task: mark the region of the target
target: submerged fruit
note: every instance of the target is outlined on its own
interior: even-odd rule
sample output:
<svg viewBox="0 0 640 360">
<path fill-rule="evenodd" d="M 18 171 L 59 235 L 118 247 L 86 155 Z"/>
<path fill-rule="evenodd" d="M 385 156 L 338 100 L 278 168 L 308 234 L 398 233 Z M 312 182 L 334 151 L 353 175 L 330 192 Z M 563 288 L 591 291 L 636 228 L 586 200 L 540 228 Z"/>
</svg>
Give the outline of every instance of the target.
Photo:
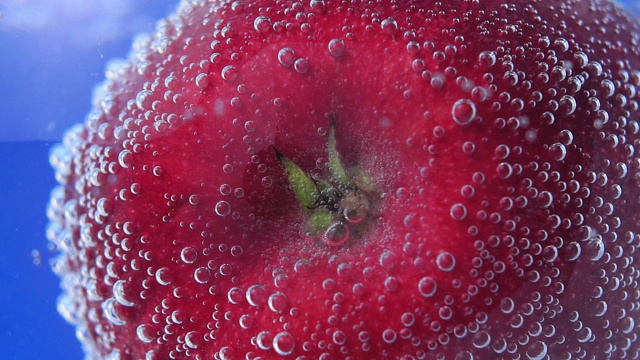
<svg viewBox="0 0 640 360">
<path fill-rule="evenodd" d="M 639 145 L 640 30 L 635 19 L 608 1 L 514 1 L 510 3 L 474 1 L 339 2 L 316 0 L 298 2 L 264 1 L 227 2 L 183 1 L 175 15 L 159 23 L 156 34 L 138 37 L 129 60 L 112 64 L 84 125 L 73 128 L 50 156 L 60 183 L 51 196 L 48 236 L 61 253 L 52 266 L 63 280 L 59 311 L 75 326 L 88 358 L 133 359 L 306 359 L 640 359 L 638 324 L 640 320 L 640 168 Z"/>
</svg>

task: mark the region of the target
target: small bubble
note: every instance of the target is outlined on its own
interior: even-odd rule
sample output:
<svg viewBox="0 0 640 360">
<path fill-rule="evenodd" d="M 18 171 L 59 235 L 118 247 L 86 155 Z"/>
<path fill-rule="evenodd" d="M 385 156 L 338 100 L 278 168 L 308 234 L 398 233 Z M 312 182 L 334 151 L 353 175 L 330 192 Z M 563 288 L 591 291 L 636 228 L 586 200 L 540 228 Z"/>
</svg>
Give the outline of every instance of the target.
<svg viewBox="0 0 640 360">
<path fill-rule="evenodd" d="M 218 353 L 218 356 L 220 360 L 231 360 L 236 359 L 236 353 L 234 349 L 228 346 L 223 346 Z"/>
<path fill-rule="evenodd" d="M 331 225 L 327 228 L 323 234 L 322 239 L 327 245 L 332 246 L 338 246 L 343 244 L 349 239 L 350 235 L 350 231 L 347 225 L 342 222 L 336 222 Z"/>
<path fill-rule="evenodd" d="M 592 261 L 596 261 L 600 260 L 603 256 L 605 251 L 605 247 L 604 243 L 599 235 L 598 237 L 591 238 L 587 240 L 585 245 L 584 250 L 588 257 Z"/>
<path fill-rule="evenodd" d="M 246 294 L 246 298 L 250 305 L 255 306 L 261 306 L 267 302 L 267 293 L 265 287 L 262 285 L 251 285 L 247 290 Z"/>
<path fill-rule="evenodd" d="M 437 285 L 434 279 L 430 277 L 423 277 L 420 281 L 419 280 L 418 289 L 421 295 L 425 297 L 430 297 L 434 295 L 436 293 L 437 289 Z"/>
<path fill-rule="evenodd" d="M 267 350 L 271 349 L 273 345 L 274 339 L 273 335 L 268 331 L 263 331 L 258 334 L 256 338 L 256 342 L 259 348 L 263 350 Z"/>
<path fill-rule="evenodd" d="M 197 282 L 201 284 L 205 284 L 210 280 L 211 276 L 210 270 L 204 267 L 198 267 L 194 272 L 194 278 Z"/>
<path fill-rule="evenodd" d="M 452 253 L 446 252 L 441 252 L 436 259 L 436 263 L 439 269 L 447 272 L 451 271 L 455 268 L 456 262 L 456 260 Z"/>
<path fill-rule="evenodd" d="M 240 317 L 239 322 L 240 326 L 244 329 L 248 329 L 252 327 L 254 324 L 253 318 L 249 315 L 248 314 L 244 314 Z"/>
<path fill-rule="evenodd" d="M 386 19 L 381 22 L 381 29 L 389 34 L 392 34 L 396 32 L 398 28 L 398 24 L 397 24 L 396 20 L 390 17 Z"/>
<path fill-rule="evenodd" d="M 291 354 L 293 351 L 295 346 L 295 342 L 292 336 L 288 332 L 284 331 L 277 334 L 273 339 L 273 348 L 279 355 L 284 356 Z"/>
<path fill-rule="evenodd" d="M 196 76 L 196 80 L 195 81 L 197 86 L 202 90 L 203 90 L 207 87 L 209 83 L 209 79 L 207 74 L 203 73 L 201 73 Z"/>
<path fill-rule="evenodd" d="M 189 197 L 189 203 L 194 206 L 199 204 L 200 200 L 199 196 L 194 194 Z"/>
<path fill-rule="evenodd" d="M 394 292 L 398 290 L 399 286 L 399 282 L 397 278 L 390 276 L 385 279 L 384 285 L 386 290 L 390 292 Z"/>
<path fill-rule="evenodd" d="M 158 269 L 155 274 L 156 281 L 161 285 L 165 286 L 171 283 L 172 282 L 172 278 L 169 269 L 165 267 Z"/>
<path fill-rule="evenodd" d="M 224 276 L 228 276 L 231 275 L 233 269 L 231 264 L 222 264 L 219 269 L 219 273 Z"/>
<path fill-rule="evenodd" d="M 237 70 L 235 66 L 231 65 L 226 65 L 221 72 L 221 75 L 224 81 L 232 81 L 236 79 L 237 77 Z"/>
<path fill-rule="evenodd" d="M 108 321 L 115 325 L 120 326 L 125 325 L 126 321 L 122 319 L 116 307 L 117 302 L 114 298 L 110 298 L 106 300 L 101 304 L 103 312 Z"/>
<path fill-rule="evenodd" d="M 576 242 L 572 242 L 567 245 L 566 252 L 567 258 L 569 261 L 573 261 L 577 260 L 580 256 L 582 251 L 580 244 Z"/>
<path fill-rule="evenodd" d="M 390 329 L 386 329 L 385 331 L 384 329 L 382 336 L 384 341 L 388 344 L 392 344 L 396 341 L 397 337 L 397 333 L 394 330 Z"/>
<path fill-rule="evenodd" d="M 407 312 L 408 313 L 404 313 L 401 317 L 401 321 L 403 325 L 407 327 L 411 327 L 415 322 L 415 318 L 414 314 Z"/>
<path fill-rule="evenodd" d="M 486 348 L 489 344 L 491 341 L 491 336 L 485 331 L 480 331 L 473 336 L 472 343 L 475 347 L 480 349 L 482 348 Z"/>
<path fill-rule="evenodd" d="M 308 72 L 309 68 L 309 61 L 303 58 L 298 58 L 294 63 L 294 68 L 298 73 L 303 74 Z"/>
<path fill-rule="evenodd" d="M 268 305 L 271 310 L 276 313 L 280 313 L 284 312 L 287 308 L 288 304 L 288 302 L 287 298 L 284 293 L 280 292 L 276 292 L 272 294 L 271 294 L 268 299 Z"/>
<path fill-rule="evenodd" d="M 139 340 L 145 343 L 150 343 L 154 341 L 155 339 L 151 333 L 150 332 L 149 328 L 150 327 L 145 324 L 140 324 L 136 329 L 136 334 Z"/>
<path fill-rule="evenodd" d="M 320 13 L 324 13 L 325 9 L 325 1 L 323 0 L 311 0 L 310 3 L 310 7 L 316 12 Z"/>
<path fill-rule="evenodd" d="M 536 341 L 527 347 L 526 352 L 526 356 L 531 360 L 542 360 L 547 354 L 547 346 L 544 342 L 538 341 Z"/>
<path fill-rule="evenodd" d="M 132 156 L 133 158 L 131 151 L 125 149 L 120 152 L 118 157 L 118 161 L 121 167 L 124 168 L 129 168 L 132 164 Z"/>
<path fill-rule="evenodd" d="M 232 304 L 240 304 L 242 300 L 244 297 L 244 292 L 241 288 L 237 287 L 233 287 L 228 291 L 227 296 L 228 301 Z"/>
<path fill-rule="evenodd" d="M 225 201 L 218 201 L 215 207 L 215 210 L 216 214 L 223 217 L 229 215 L 231 211 L 231 207 L 229 203 Z"/>
<path fill-rule="evenodd" d="M 125 291 L 126 281 L 124 280 L 117 280 L 113 286 L 113 294 L 116 301 L 120 304 L 124 306 L 128 306 L 129 307 L 134 305 L 135 304 L 127 299 L 126 298 Z"/>
<path fill-rule="evenodd" d="M 344 55 L 346 49 L 346 45 L 342 39 L 333 39 L 329 42 L 328 47 L 328 49 L 331 55 L 335 57 L 340 57 Z"/>
<path fill-rule="evenodd" d="M 476 147 L 474 143 L 470 141 L 466 141 L 462 146 L 462 149 L 464 153 L 469 155 L 475 152 Z"/>
<path fill-rule="evenodd" d="M 482 67 L 486 69 L 491 67 L 495 65 L 497 58 L 496 60 L 496 55 L 494 51 L 483 51 L 479 54 L 478 61 L 479 63 Z"/>
<path fill-rule="evenodd" d="M 254 29 L 260 33 L 266 33 L 270 31 L 272 27 L 272 23 L 270 18 L 266 16 L 258 16 L 254 21 Z"/>
<path fill-rule="evenodd" d="M 190 246 L 185 246 L 180 253 L 180 259 L 186 263 L 187 264 L 191 264 L 195 261 L 198 256 L 198 252 L 193 248 Z"/>
<path fill-rule="evenodd" d="M 511 313 L 514 309 L 515 308 L 515 304 L 513 300 L 508 297 L 504 297 L 500 302 L 500 308 L 503 313 L 507 314 Z"/>
<path fill-rule="evenodd" d="M 471 100 L 465 99 L 458 99 L 454 104 L 452 108 L 452 116 L 454 121 L 459 125 L 467 125 L 475 119 L 476 115 L 476 109 L 475 105 Z"/>
<path fill-rule="evenodd" d="M 296 59 L 294 50 L 290 48 L 282 48 L 278 53 L 278 60 L 280 64 L 286 67 L 288 67 L 294 64 L 295 60 Z"/>
<path fill-rule="evenodd" d="M 450 210 L 450 214 L 451 218 L 457 221 L 461 221 L 465 219 L 467 215 L 467 211 L 466 206 L 460 203 L 457 203 L 452 206 Z"/>
</svg>

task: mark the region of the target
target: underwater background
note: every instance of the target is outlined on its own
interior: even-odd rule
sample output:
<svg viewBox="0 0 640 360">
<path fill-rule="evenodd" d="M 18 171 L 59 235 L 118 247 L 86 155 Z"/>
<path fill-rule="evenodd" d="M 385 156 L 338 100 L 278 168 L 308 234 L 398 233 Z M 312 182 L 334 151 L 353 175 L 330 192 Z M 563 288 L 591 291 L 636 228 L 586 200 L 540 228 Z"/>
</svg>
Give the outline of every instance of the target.
<svg viewBox="0 0 640 360">
<path fill-rule="evenodd" d="M 50 147 L 60 140 L 68 127 L 83 121 L 91 106 L 92 88 L 104 79 L 106 63 L 112 58 L 126 58 L 136 33 L 154 31 L 156 21 L 174 11 L 180 0 L 0 0 L 0 360 L 71 360 L 84 358 L 74 330 L 56 311 L 56 299 L 60 293 L 59 280 L 51 271 L 48 261 L 56 255 L 49 250 L 45 234 L 46 224 L 46 206 L 51 190 L 56 184 L 48 160 Z"/>
<path fill-rule="evenodd" d="M 72 326 L 66 323 L 56 310 L 56 299 L 60 293 L 58 278 L 50 271 L 49 260 L 56 255 L 50 251 L 45 235 L 47 221 L 45 212 L 50 192 L 55 184 L 53 172 L 47 160 L 50 147 L 60 141 L 65 130 L 72 125 L 83 121 L 91 106 L 92 89 L 104 78 L 105 65 L 110 59 L 126 57 L 136 33 L 154 31 L 155 22 L 175 9 L 179 0 L 0 0 L 0 360 L 59 359 L 83 359 L 83 353 Z M 640 0 L 621 2 L 640 15 Z"/>
</svg>

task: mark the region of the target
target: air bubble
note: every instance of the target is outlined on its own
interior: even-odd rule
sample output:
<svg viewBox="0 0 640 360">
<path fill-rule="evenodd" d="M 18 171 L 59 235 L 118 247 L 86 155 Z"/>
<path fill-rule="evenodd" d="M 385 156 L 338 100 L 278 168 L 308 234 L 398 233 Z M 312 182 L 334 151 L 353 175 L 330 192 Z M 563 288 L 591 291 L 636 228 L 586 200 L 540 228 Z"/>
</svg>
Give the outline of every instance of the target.
<svg viewBox="0 0 640 360">
<path fill-rule="evenodd" d="M 132 154 L 130 150 L 125 149 L 120 152 L 118 157 L 118 161 L 119 165 L 123 168 L 129 168 L 132 164 Z"/>
<path fill-rule="evenodd" d="M 331 225 L 327 228 L 323 234 L 322 239 L 327 245 L 332 246 L 338 246 L 344 244 L 349 239 L 350 235 L 350 231 L 347 225 L 341 222 L 336 222 Z"/>
<path fill-rule="evenodd" d="M 197 74 L 195 82 L 199 89 L 200 88 L 202 90 L 206 89 L 209 83 L 209 79 L 207 74 L 203 73 Z"/>
<path fill-rule="evenodd" d="M 210 280 L 211 276 L 210 270 L 204 267 L 198 267 L 194 272 L 194 278 L 197 282 L 201 284 L 205 284 Z"/>
<path fill-rule="evenodd" d="M 261 306 L 267 302 L 267 293 L 265 287 L 262 285 L 251 285 L 247 290 L 246 294 L 246 298 L 250 305 L 255 306 Z"/>
<path fill-rule="evenodd" d="M 392 344 L 396 341 L 397 337 L 397 333 L 394 330 L 390 329 L 386 329 L 385 331 L 384 329 L 382 336 L 384 341 L 388 344 Z"/>
<path fill-rule="evenodd" d="M 229 66 L 225 66 L 221 72 L 221 75 L 224 81 L 232 81 L 236 79 L 237 77 L 237 71 L 236 67 L 232 65 L 227 65 Z"/>
<path fill-rule="evenodd" d="M 383 30 L 389 34 L 392 34 L 396 32 L 398 28 L 398 25 L 395 19 L 391 18 L 387 18 L 381 22 L 381 26 L 382 30 Z"/>
<path fill-rule="evenodd" d="M 537 341 L 529 345 L 529 346 L 526 351 L 526 355 L 528 359 L 533 360 L 542 360 L 547 354 L 547 346 L 544 342 L 538 341 Z"/>
<path fill-rule="evenodd" d="M 280 313 L 284 312 L 287 308 L 288 304 L 287 298 L 285 294 L 281 292 L 275 292 L 269 296 L 268 303 L 269 308 L 274 312 L 276 313 Z"/>
<path fill-rule="evenodd" d="M 476 109 L 475 105 L 471 100 L 467 99 L 458 99 L 454 104 L 452 108 L 452 116 L 454 121 L 459 125 L 467 125 L 475 119 L 476 115 Z"/>
<path fill-rule="evenodd" d="M 346 46 L 343 40 L 339 39 L 333 39 L 329 42 L 328 47 L 328 49 L 331 55 L 332 55 L 336 57 L 340 57 L 344 55 L 346 48 Z"/>
<path fill-rule="evenodd" d="M 488 346 L 491 341 L 491 336 L 485 331 L 480 331 L 473 336 L 472 343 L 475 347 L 480 349 L 485 348 Z"/>
<path fill-rule="evenodd" d="M 195 331 L 190 331 L 192 332 L 188 332 L 185 336 L 185 344 L 190 348 L 194 349 L 198 348 L 198 347 L 200 343 L 200 339 L 198 335 Z"/>
<path fill-rule="evenodd" d="M 244 292 L 241 288 L 237 287 L 233 287 L 228 291 L 227 296 L 228 301 L 232 304 L 240 304 L 244 296 Z"/>
<path fill-rule="evenodd" d="M 229 203 L 225 201 L 218 201 L 215 207 L 215 210 L 216 214 L 223 217 L 229 215 L 231 211 L 231 207 Z"/>
<path fill-rule="evenodd" d="M 220 360 L 231 360 L 236 359 L 236 353 L 234 349 L 228 346 L 223 346 L 218 353 L 218 356 Z"/>
<path fill-rule="evenodd" d="M 266 16 L 258 16 L 254 21 L 254 29 L 260 33 L 266 33 L 270 31 L 272 27 L 272 23 L 270 18 Z"/>
<path fill-rule="evenodd" d="M 150 343 L 154 341 L 155 340 L 153 336 L 151 335 L 147 325 L 143 324 L 140 324 L 136 329 L 136 334 L 139 340 L 145 343 Z"/>
<path fill-rule="evenodd" d="M 280 64 L 286 67 L 288 67 L 294 64 L 295 60 L 296 59 L 294 50 L 290 48 L 282 48 L 278 53 L 278 60 Z"/>
<path fill-rule="evenodd" d="M 346 343 L 347 338 L 346 334 L 342 331 L 338 330 L 336 330 L 333 334 L 332 338 L 334 343 L 337 345 L 342 345 Z"/>
<path fill-rule="evenodd" d="M 273 348 L 279 355 L 284 356 L 291 354 L 293 351 L 295 346 L 295 342 L 292 336 L 288 332 L 284 331 L 277 334 L 273 339 Z"/>
<path fill-rule="evenodd" d="M 600 237 L 596 237 L 586 240 L 585 248 L 584 251 L 585 251 L 589 259 L 594 262 L 600 260 L 603 256 L 605 251 L 605 247 L 604 243 Z"/>
<path fill-rule="evenodd" d="M 456 262 L 456 260 L 452 253 L 446 252 L 441 252 L 436 259 L 436 263 L 439 269 L 447 272 L 451 271 L 455 268 Z"/>
<path fill-rule="evenodd" d="M 159 269 L 158 269 L 155 274 L 156 281 L 161 285 L 165 286 L 171 283 L 172 279 L 169 268 L 163 267 Z"/>
<path fill-rule="evenodd" d="M 115 299 L 119 304 L 130 307 L 134 305 L 134 303 L 130 301 L 125 298 L 125 289 L 126 281 L 124 280 L 117 280 L 113 286 L 113 294 Z"/>
<path fill-rule="evenodd" d="M 258 334 L 256 338 L 256 342 L 259 348 L 263 350 L 268 350 L 272 348 L 274 339 L 273 335 L 268 331 L 263 331 Z"/>
<path fill-rule="evenodd" d="M 120 317 L 116 307 L 117 303 L 115 299 L 111 298 L 104 301 L 101 306 L 104 314 L 108 321 L 115 325 L 120 326 L 125 325 L 126 321 Z"/>
<path fill-rule="evenodd" d="M 497 61 L 495 52 L 493 51 L 482 51 L 479 55 L 478 60 L 479 64 L 484 68 L 487 69 L 495 65 L 496 61 Z"/>
<path fill-rule="evenodd" d="M 194 194 L 189 197 L 189 203 L 192 205 L 198 205 L 198 204 L 200 200 L 199 196 Z"/>
<path fill-rule="evenodd" d="M 408 313 L 404 313 L 401 317 L 401 320 L 402 324 L 406 327 L 411 327 L 415 322 L 415 318 L 414 314 L 407 312 Z"/>
<path fill-rule="evenodd" d="M 298 58 L 294 63 L 294 68 L 298 73 L 303 74 L 308 72 L 309 68 L 309 64 L 308 60 L 302 58 Z"/>
<path fill-rule="evenodd" d="M 457 221 L 461 221 L 465 219 L 467 215 L 467 211 L 466 206 L 460 203 L 458 203 L 453 205 L 450 209 L 450 214 L 451 218 Z"/>
<path fill-rule="evenodd" d="M 437 284 L 435 280 L 433 278 L 429 277 L 424 277 L 419 281 L 418 285 L 418 289 L 421 295 L 425 297 L 430 297 L 434 295 L 436 293 L 437 289 Z"/>
</svg>

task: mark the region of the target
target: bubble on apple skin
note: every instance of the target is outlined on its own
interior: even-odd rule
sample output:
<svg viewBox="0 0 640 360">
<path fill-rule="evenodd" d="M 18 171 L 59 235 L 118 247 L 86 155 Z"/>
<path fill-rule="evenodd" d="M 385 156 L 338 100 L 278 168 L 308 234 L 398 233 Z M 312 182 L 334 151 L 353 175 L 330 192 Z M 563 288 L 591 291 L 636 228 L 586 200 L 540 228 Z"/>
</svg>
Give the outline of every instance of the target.
<svg viewBox="0 0 640 360">
<path fill-rule="evenodd" d="M 349 240 L 350 234 L 349 226 L 342 222 L 335 222 L 326 229 L 322 235 L 323 242 L 332 247 L 339 246 L 343 244 Z"/>
<path fill-rule="evenodd" d="M 473 101 L 466 99 L 459 99 L 453 105 L 451 114 L 453 119 L 455 123 L 462 126 L 470 124 L 474 120 L 476 116 L 476 107 Z"/>
<path fill-rule="evenodd" d="M 138 338 L 138 339 L 144 343 L 150 343 L 154 341 L 155 340 L 147 324 L 140 324 L 136 329 L 136 334 Z"/>
<path fill-rule="evenodd" d="M 465 205 L 460 203 L 458 203 L 451 206 L 450 210 L 450 214 L 451 218 L 457 221 L 461 221 L 465 219 L 467 215 L 467 210 Z"/>
<path fill-rule="evenodd" d="M 342 39 L 336 39 L 338 38 L 330 40 L 330 41 L 328 45 L 328 49 L 330 54 L 337 58 L 342 57 L 344 54 L 346 50 L 346 45 Z"/>
<path fill-rule="evenodd" d="M 216 214 L 222 217 L 229 215 L 231 212 L 231 207 L 229 203 L 227 201 L 221 200 L 216 203 L 215 210 Z"/>
<path fill-rule="evenodd" d="M 423 277 L 419 282 L 418 284 L 418 288 L 419 292 L 422 296 L 427 298 L 431 297 L 436 294 L 437 288 L 437 284 L 435 280 L 431 277 Z"/>
<path fill-rule="evenodd" d="M 293 65 L 296 59 L 295 51 L 291 48 L 287 47 L 279 50 L 277 57 L 279 62 L 282 66 L 289 67 Z"/>
<path fill-rule="evenodd" d="M 272 28 L 272 23 L 271 19 L 267 16 L 262 15 L 257 17 L 254 21 L 253 25 L 255 30 L 260 33 L 268 33 Z"/>
<path fill-rule="evenodd" d="M 103 313 L 108 321 L 115 325 L 119 326 L 126 325 L 126 320 L 122 319 L 121 315 L 118 311 L 117 307 L 118 303 L 114 298 L 110 298 L 102 302 L 102 307 Z"/>
<path fill-rule="evenodd" d="M 455 267 L 456 263 L 456 259 L 453 254 L 452 254 L 448 252 L 442 252 L 437 256 L 436 261 L 436 263 L 439 269 L 443 271 L 448 272 L 452 271 Z"/>
<path fill-rule="evenodd" d="M 268 295 L 266 290 L 264 286 L 259 284 L 252 285 L 247 289 L 246 296 L 247 302 L 251 305 L 256 307 L 264 305 L 267 301 L 267 297 Z"/>
<path fill-rule="evenodd" d="M 273 348 L 278 355 L 284 356 L 288 355 L 292 353 L 295 347 L 295 341 L 292 335 L 285 331 L 282 331 L 276 335 L 273 339 Z"/>
</svg>

